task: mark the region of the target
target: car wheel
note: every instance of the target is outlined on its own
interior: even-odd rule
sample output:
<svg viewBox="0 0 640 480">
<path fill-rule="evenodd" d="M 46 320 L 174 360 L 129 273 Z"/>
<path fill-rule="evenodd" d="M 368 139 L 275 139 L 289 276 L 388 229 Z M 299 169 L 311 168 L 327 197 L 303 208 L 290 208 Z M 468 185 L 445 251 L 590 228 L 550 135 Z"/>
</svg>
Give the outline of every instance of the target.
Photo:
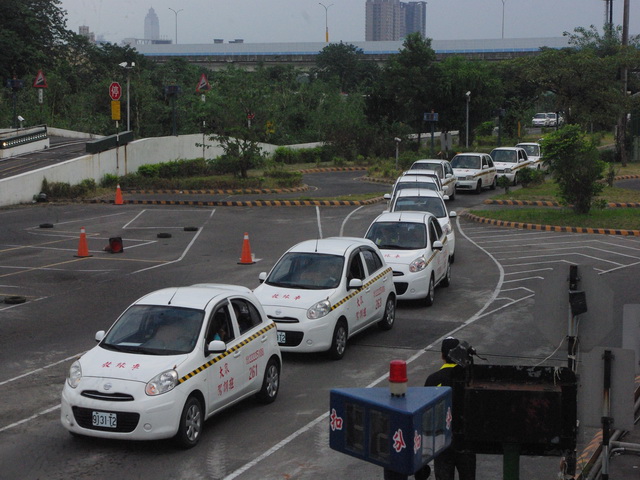
<svg viewBox="0 0 640 480">
<path fill-rule="evenodd" d="M 280 370 L 279 363 L 276 358 L 272 358 L 267 364 L 264 375 L 261 389 L 255 397 L 262 403 L 267 404 L 274 402 L 278 394 L 279 388 Z"/>
<path fill-rule="evenodd" d="M 384 312 L 383 319 L 380 321 L 378 323 L 379 328 L 383 330 L 390 330 L 393 326 L 395 322 L 395 310 L 396 304 L 394 295 L 390 295 L 387 299 Z"/>
<path fill-rule="evenodd" d="M 494 176 L 493 182 L 492 183 L 490 187 L 491 190 L 496 190 L 497 184 L 497 176 Z"/>
<path fill-rule="evenodd" d="M 512 185 L 515 186 L 518 184 L 518 175 L 516 174 L 515 173 Z"/>
<path fill-rule="evenodd" d="M 456 191 L 454 187 L 452 190 L 452 192 L 449 196 L 449 200 L 452 201 L 456 200 L 455 199 L 455 195 Z"/>
<path fill-rule="evenodd" d="M 179 428 L 177 433 L 175 439 L 180 446 L 184 448 L 192 448 L 199 442 L 204 425 L 204 421 L 203 408 L 201 403 L 197 398 L 192 396 L 187 399 L 180 418 Z"/>
<path fill-rule="evenodd" d="M 448 263 L 446 272 L 444 277 L 439 284 L 443 287 L 449 287 L 451 282 L 451 265 L 452 264 Z"/>
<path fill-rule="evenodd" d="M 425 298 L 425 305 L 428 306 L 432 306 L 434 302 L 435 296 L 435 285 L 433 275 L 430 278 L 428 290 L 427 295 Z"/>
<path fill-rule="evenodd" d="M 482 181 L 480 180 L 478 180 L 475 191 L 476 194 L 480 194 L 482 191 Z"/>
<path fill-rule="evenodd" d="M 347 325 L 344 320 L 339 320 L 334 330 L 331 347 L 328 352 L 329 357 L 335 360 L 339 360 L 342 359 L 345 353 L 348 335 Z"/>
</svg>

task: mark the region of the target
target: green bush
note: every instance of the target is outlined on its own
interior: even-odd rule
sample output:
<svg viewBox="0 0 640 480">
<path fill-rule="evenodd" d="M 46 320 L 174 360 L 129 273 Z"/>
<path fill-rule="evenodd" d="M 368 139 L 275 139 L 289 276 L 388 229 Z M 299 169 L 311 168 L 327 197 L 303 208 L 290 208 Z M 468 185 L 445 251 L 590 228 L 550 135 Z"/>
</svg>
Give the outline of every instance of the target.
<svg viewBox="0 0 640 480">
<path fill-rule="evenodd" d="M 505 175 L 500 175 L 502 176 L 499 176 L 496 182 L 497 186 L 505 189 L 505 193 L 509 193 L 510 190 L 511 182 Z"/>
<path fill-rule="evenodd" d="M 109 174 L 105 174 L 100 182 L 100 187 L 107 188 L 116 188 L 116 187 L 119 183 L 119 178 L 117 175 Z"/>
<path fill-rule="evenodd" d="M 492 121 L 486 121 L 482 123 L 477 127 L 476 128 L 476 135 L 479 136 L 491 136 L 493 131 L 494 126 L 494 122 Z"/>
</svg>

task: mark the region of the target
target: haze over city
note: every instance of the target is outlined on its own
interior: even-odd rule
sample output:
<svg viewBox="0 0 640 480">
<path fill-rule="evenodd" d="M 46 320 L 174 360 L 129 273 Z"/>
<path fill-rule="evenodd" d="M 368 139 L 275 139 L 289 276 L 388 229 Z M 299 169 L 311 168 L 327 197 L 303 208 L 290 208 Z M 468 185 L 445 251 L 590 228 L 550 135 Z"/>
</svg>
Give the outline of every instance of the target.
<svg viewBox="0 0 640 480">
<path fill-rule="evenodd" d="M 245 43 L 286 42 L 325 42 L 325 26 L 328 26 L 330 42 L 357 42 L 365 40 L 365 0 L 329 0 L 320 3 L 314 0 L 237 0 L 231 1 L 209 0 L 193 0 L 186 2 L 171 0 L 151 0 L 144 2 L 133 2 L 129 0 L 62 0 L 61 7 L 67 11 L 67 27 L 77 33 L 80 25 L 87 25 L 97 39 L 119 44 L 124 38 L 144 38 L 144 19 L 150 8 L 154 9 L 159 18 L 161 38 L 176 42 L 180 44 L 192 44 L 213 43 L 214 38 L 228 40 L 243 39 Z M 605 0 L 428 0 L 427 5 L 427 36 L 435 40 L 502 38 L 504 16 L 504 38 L 561 37 L 564 31 L 573 32 L 576 27 L 595 25 L 600 31 L 605 21 Z M 631 3 L 629 30 L 632 35 L 640 32 L 640 13 L 633 10 L 638 5 Z M 613 20 L 616 25 L 622 25 L 623 0 L 613 0 Z"/>
</svg>

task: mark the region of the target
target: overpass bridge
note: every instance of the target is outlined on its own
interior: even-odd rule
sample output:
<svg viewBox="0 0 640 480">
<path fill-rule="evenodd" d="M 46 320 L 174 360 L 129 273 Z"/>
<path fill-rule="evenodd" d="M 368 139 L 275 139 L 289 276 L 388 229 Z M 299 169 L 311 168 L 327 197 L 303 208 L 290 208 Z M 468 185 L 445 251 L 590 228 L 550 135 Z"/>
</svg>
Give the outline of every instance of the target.
<svg viewBox="0 0 640 480">
<path fill-rule="evenodd" d="M 131 45 L 141 54 L 159 63 L 163 63 L 178 58 L 214 71 L 224 69 L 232 63 L 247 70 L 254 70 L 257 66 L 293 65 L 298 68 L 307 69 L 315 66 L 316 56 L 329 44 L 322 42 L 290 43 L 235 43 L 187 44 L 143 44 Z M 537 55 L 542 47 L 557 49 L 569 47 L 568 39 L 564 37 L 550 37 L 548 38 L 524 38 L 469 40 L 432 40 L 432 46 L 438 60 L 457 55 L 473 60 L 482 60 L 497 61 L 520 57 Z M 360 42 L 343 42 L 361 49 L 366 60 L 382 64 L 391 56 L 397 54 L 403 47 L 403 41 L 364 41 Z"/>
</svg>

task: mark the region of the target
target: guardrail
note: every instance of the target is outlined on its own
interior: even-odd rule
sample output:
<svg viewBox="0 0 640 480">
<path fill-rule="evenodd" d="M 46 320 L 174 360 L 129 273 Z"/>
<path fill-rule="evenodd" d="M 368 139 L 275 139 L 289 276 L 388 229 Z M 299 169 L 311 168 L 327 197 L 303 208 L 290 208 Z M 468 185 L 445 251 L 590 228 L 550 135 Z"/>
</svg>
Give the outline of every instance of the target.
<svg viewBox="0 0 640 480">
<path fill-rule="evenodd" d="M 48 138 L 47 125 L 40 125 L 42 126 L 29 127 L 29 128 L 14 130 L 0 134 L 0 149 L 8 149 L 23 145 L 30 143 L 41 141 Z"/>
</svg>

